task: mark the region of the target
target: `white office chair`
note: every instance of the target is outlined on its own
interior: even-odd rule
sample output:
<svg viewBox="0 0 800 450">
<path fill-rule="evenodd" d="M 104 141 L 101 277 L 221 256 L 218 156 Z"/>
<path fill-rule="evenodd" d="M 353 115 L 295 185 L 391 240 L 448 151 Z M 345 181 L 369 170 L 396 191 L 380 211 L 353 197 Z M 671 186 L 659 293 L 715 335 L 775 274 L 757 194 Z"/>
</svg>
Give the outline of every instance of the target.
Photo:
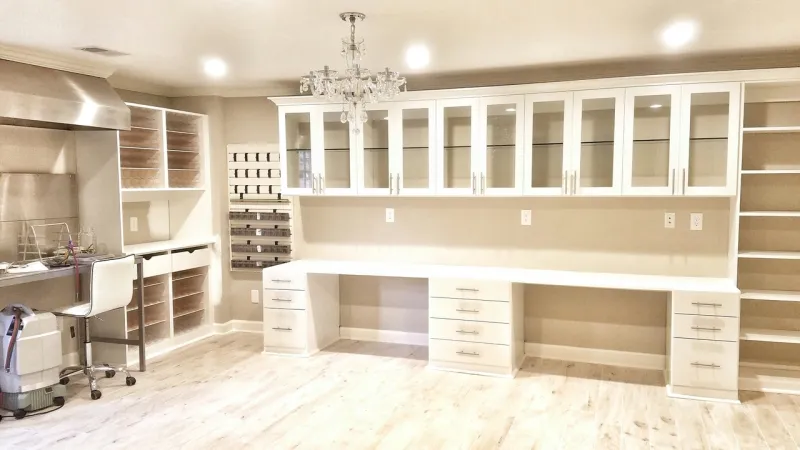
<svg viewBox="0 0 800 450">
<path fill-rule="evenodd" d="M 102 394 L 98 389 L 96 372 L 101 372 L 108 378 L 113 377 L 118 371 L 126 374 L 126 382 L 127 386 L 133 386 L 136 382 L 125 366 L 114 366 L 107 364 L 93 364 L 91 341 L 89 326 L 89 318 L 112 310 L 126 307 L 131 300 L 133 292 L 132 277 L 135 272 L 134 255 L 112 259 L 94 261 L 91 266 L 90 279 L 89 303 L 78 304 L 53 311 L 53 314 L 77 318 L 82 323 L 84 351 L 82 364 L 78 366 L 70 366 L 61 371 L 61 384 L 67 384 L 69 380 L 68 376 L 77 372 L 83 372 L 89 379 L 91 391 L 91 398 L 95 400 L 100 398 Z"/>
</svg>

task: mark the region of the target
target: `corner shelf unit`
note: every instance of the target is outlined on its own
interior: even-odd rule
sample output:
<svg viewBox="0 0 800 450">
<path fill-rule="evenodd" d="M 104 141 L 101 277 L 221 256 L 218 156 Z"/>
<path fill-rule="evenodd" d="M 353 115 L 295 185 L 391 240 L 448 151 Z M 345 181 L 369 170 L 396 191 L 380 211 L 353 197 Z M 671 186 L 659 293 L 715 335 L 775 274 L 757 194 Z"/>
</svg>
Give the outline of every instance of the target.
<svg viewBox="0 0 800 450">
<path fill-rule="evenodd" d="M 800 189 L 800 89 L 800 83 L 746 83 L 745 87 L 741 155 L 741 183 L 738 218 L 738 285 L 741 291 L 740 370 L 740 389 L 800 394 L 800 321 L 800 242 L 800 197 L 796 194 Z"/>
<path fill-rule="evenodd" d="M 234 271 L 259 271 L 263 268 L 285 263 L 292 260 L 292 217 L 293 213 L 291 201 L 283 197 L 280 191 L 281 176 L 278 146 L 239 144 L 228 145 L 229 199 L 230 269 Z"/>
</svg>

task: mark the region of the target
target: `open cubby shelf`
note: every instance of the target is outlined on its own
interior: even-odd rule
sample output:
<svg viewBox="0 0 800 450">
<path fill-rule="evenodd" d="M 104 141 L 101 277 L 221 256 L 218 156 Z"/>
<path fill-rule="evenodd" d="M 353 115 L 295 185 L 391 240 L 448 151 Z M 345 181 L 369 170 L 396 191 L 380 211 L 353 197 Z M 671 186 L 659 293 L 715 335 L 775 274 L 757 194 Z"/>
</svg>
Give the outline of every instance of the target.
<svg viewBox="0 0 800 450">
<path fill-rule="evenodd" d="M 740 298 L 745 300 L 768 301 L 800 302 L 800 291 L 763 290 L 755 289 L 742 289 Z"/>
</svg>

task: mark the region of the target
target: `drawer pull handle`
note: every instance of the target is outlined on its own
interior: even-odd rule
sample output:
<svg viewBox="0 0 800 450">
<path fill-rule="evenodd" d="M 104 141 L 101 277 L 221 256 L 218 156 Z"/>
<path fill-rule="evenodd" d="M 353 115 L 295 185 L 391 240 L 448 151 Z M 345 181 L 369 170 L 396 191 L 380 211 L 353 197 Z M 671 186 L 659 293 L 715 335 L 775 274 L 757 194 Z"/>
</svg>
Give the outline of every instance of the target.
<svg viewBox="0 0 800 450">
<path fill-rule="evenodd" d="M 271 328 L 276 331 L 292 331 L 292 328 L 288 327 L 290 328 L 276 327 Z"/>
<path fill-rule="evenodd" d="M 477 352 L 473 352 L 457 351 L 456 353 L 461 355 L 470 356 L 479 356 L 481 355 Z"/>
<path fill-rule="evenodd" d="M 697 367 L 709 368 L 716 369 L 720 368 L 721 366 L 711 363 L 711 364 L 696 362 L 692 362 L 691 365 Z"/>
<path fill-rule="evenodd" d="M 279 279 L 273 279 L 270 281 L 275 282 L 285 283 L 289 283 L 293 280 Z"/>
<path fill-rule="evenodd" d="M 705 327 L 694 326 L 690 327 L 694 330 L 699 331 L 712 331 L 716 332 L 717 331 L 721 331 L 721 328 L 715 327 Z"/>
<path fill-rule="evenodd" d="M 471 288 L 458 288 L 457 286 L 456 290 L 459 291 L 475 292 L 479 292 L 479 289 Z"/>
<path fill-rule="evenodd" d="M 710 303 L 696 302 L 692 302 L 692 304 L 697 306 L 700 307 L 722 307 L 723 305 L 719 303 Z"/>
<path fill-rule="evenodd" d="M 289 299 L 274 298 L 271 300 L 275 301 L 280 302 L 293 302 L 291 301 L 293 300 Z"/>
<path fill-rule="evenodd" d="M 477 331 L 472 331 L 460 330 L 456 330 L 457 333 L 462 334 L 466 334 L 477 335 L 480 333 Z"/>
<path fill-rule="evenodd" d="M 479 310 L 461 309 L 456 309 L 457 312 L 475 313 L 479 313 L 480 312 Z"/>
</svg>

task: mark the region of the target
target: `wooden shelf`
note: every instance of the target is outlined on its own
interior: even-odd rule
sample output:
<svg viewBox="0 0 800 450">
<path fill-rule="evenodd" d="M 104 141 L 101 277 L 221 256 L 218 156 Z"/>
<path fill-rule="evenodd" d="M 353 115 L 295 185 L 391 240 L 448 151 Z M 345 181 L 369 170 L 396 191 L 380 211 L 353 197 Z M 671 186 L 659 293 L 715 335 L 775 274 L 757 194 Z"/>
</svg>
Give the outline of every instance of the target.
<svg viewBox="0 0 800 450">
<path fill-rule="evenodd" d="M 192 309 L 187 311 L 183 311 L 175 314 L 172 319 L 174 319 L 186 316 L 197 313 L 197 312 L 201 312 L 205 310 L 206 309 L 202 307 L 198 309 Z"/>
<path fill-rule="evenodd" d="M 156 305 L 165 303 L 167 301 L 162 298 L 156 301 L 153 301 L 149 302 L 145 301 L 144 306 L 145 308 Z M 134 304 L 134 306 L 132 307 L 127 308 L 126 311 L 129 312 L 138 310 L 138 305 Z"/>
<path fill-rule="evenodd" d="M 756 329 L 746 328 L 742 328 L 740 334 L 740 339 L 748 341 L 768 342 L 787 343 L 793 344 L 800 343 L 800 331 L 784 330 Z"/>
<path fill-rule="evenodd" d="M 188 153 L 199 154 L 199 150 L 194 150 L 174 149 L 169 149 L 166 151 L 171 152 Z"/>
<path fill-rule="evenodd" d="M 186 248 L 195 247 L 212 244 L 216 242 L 216 237 L 204 237 L 206 238 L 160 241 L 140 244 L 126 245 L 123 248 L 123 252 L 128 255 L 133 254 L 144 254 L 161 252 Z"/>
<path fill-rule="evenodd" d="M 157 128 L 153 128 L 140 126 L 135 126 L 131 125 L 130 128 L 133 129 L 137 130 L 154 131 L 161 131 Z"/>
<path fill-rule="evenodd" d="M 789 133 L 800 132 L 800 126 L 791 126 L 787 127 L 747 127 L 743 128 L 743 133 L 755 133 L 753 134 L 762 133 Z"/>
<path fill-rule="evenodd" d="M 738 254 L 739 258 L 762 259 L 792 260 L 800 260 L 800 252 L 772 251 L 745 251 Z"/>
<path fill-rule="evenodd" d="M 800 211 L 742 211 L 738 214 L 742 217 L 796 217 L 800 218 Z"/>
<path fill-rule="evenodd" d="M 744 390 L 761 391 L 778 393 L 795 394 L 800 393 L 800 371 L 762 367 L 756 367 L 742 363 L 739 369 L 739 389 Z"/>
<path fill-rule="evenodd" d="M 800 174 L 800 169 L 768 169 L 764 170 L 741 170 L 742 175 L 789 175 Z"/>
<path fill-rule="evenodd" d="M 178 278 L 174 277 L 173 278 L 173 282 L 185 280 L 198 277 L 204 276 L 207 274 L 204 272 L 200 272 L 194 274 L 182 276 Z M 192 270 L 194 269 L 190 269 L 188 270 Z"/>
<path fill-rule="evenodd" d="M 168 320 L 164 319 L 152 319 L 154 320 L 147 321 L 145 324 L 145 328 L 153 326 L 159 324 L 164 323 Z M 128 334 L 129 333 L 133 331 L 135 331 L 139 329 L 139 325 L 137 324 L 138 325 L 131 327 L 130 325 L 127 329 Z"/>
<path fill-rule="evenodd" d="M 194 132 L 190 132 L 173 130 L 167 130 L 167 133 L 171 133 L 189 135 L 196 135 L 199 133 Z"/>
<path fill-rule="evenodd" d="M 159 281 L 161 282 L 157 282 L 150 284 L 145 284 L 144 287 L 147 288 L 151 287 L 165 284 L 165 281 Z M 138 285 L 134 285 L 134 290 L 138 289 Z"/>
<path fill-rule="evenodd" d="M 123 146 L 118 147 L 121 149 L 137 150 L 150 151 L 159 151 L 161 150 L 157 148 L 143 147 Z"/>
<path fill-rule="evenodd" d="M 174 295 L 173 297 L 173 301 L 193 296 L 202 294 L 205 292 L 201 290 L 202 291 L 197 291 L 186 294 Z"/>
<path fill-rule="evenodd" d="M 796 291 L 763 290 L 742 290 L 740 297 L 742 299 L 754 300 L 777 301 L 796 302 L 800 302 L 800 292 Z"/>
</svg>

